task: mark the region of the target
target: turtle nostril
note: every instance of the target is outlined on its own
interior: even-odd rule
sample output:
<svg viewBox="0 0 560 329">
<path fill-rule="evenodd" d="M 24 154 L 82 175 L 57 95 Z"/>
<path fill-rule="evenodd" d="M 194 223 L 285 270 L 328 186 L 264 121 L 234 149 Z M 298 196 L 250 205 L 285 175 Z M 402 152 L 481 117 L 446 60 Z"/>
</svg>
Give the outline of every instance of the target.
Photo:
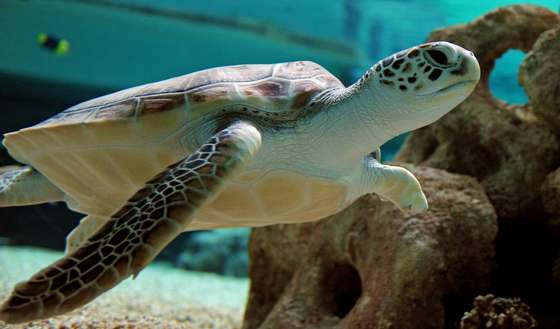
<svg viewBox="0 0 560 329">
<path fill-rule="evenodd" d="M 435 64 L 443 65 L 445 66 L 449 64 L 447 56 L 444 52 L 439 50 L 433 49 L 427 51 L 428 55 L 435 61 Z"/>
</svg>

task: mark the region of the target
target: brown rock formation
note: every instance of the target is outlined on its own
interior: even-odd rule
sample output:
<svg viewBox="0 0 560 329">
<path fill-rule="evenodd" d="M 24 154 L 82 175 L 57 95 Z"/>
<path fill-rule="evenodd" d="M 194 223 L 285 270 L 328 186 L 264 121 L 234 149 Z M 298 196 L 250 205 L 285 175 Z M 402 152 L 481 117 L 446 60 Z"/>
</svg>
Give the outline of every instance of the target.
<svg viewBox="0 0 560 329">
<path fill-rule="evenodd" d="M 559 81 L 560 73 L 560 60 L 557 58 L 560 53 L 560 27 L 547 31 L 541 34 L 534 46 L 525 59 L 520 71 L 520 81 L 524 86 L 531 101 L 532 108 L 536 116 L 549 125 L 556 134 L 560 134 L 560 85 Z"/>
<path fill-rule="evenodd" d="M 430 40 L 447 40 L 474 51 L 481 64 L 482 73 L 481 82 L 471 97 L 436 123 L 412 133 L 396 158 L 401 161 L 425 165 L 476 177 L 483 185 L 498 213 L 500 219 L 518 218 L 541 210 L 540 188 L 547 174 L 560 165 L 560 139 L 549 130 L 546 124 L 533 115 L 531 108 L 540 108 L 539 113 L 552 113 L 553 109 L 547 109 L 553 102 L 546 99 L 541 103 L 540 94 L 558 95 L 557 75 L 543 78 L 533 63 L 552 56 L 548 46 L 536 47 L 524 67 L 521 81 L 531 96 L 530 106 L 517 106 L 505 104 L 492 96 L 488 86 L 488 78 L 497 58 L 512 47 L 528 52 L 541 33 L 560 24 L 560 16 L 543 8 L 522 5 L 501 8 L 465 25 L 460 25 L 436 31 L 430 36 Z M 553 64 L 556 70 L 560 70 L 560 61 L 556 58 Z M 538 93 L 535 88 L 544 78 L 548 83 L 540 84 Z"/>
<path fill-rule="evenodd" d="M 489 295 L 476 297 L 474 304 L 474 309 L 464 315 L 461 321 L 460 329 L 528 329 L 536 327 L 537 323 L 529 312 L 530 308 L 519 299 L 496 298 L 491 294 Z"/>
<path fill-rule="evenodd" d="M 443 328 L 444 308 L 442 301 L 455 296 L 470 296 L 486 285 L 493 254 L 493 241 L 497 233 L 496 215 L 481 186 L 475 179 L 435 169 L 418 167 L 411 169 L 422 183 L 431 206 L 428 212 L 418 215 L 404 213 L 388 202 L 382 201 L 375 195 L 364 196 L 345 211 L 316 223 L 272 226 L 255 229 L 252 234 L 250 246 L 250 275 L 252 280 L 249 300 L 245 316 L 244 329 L 301 328 L 309 329 L 318 328 L 397 328 L 402 329 Z"/>
</svg>

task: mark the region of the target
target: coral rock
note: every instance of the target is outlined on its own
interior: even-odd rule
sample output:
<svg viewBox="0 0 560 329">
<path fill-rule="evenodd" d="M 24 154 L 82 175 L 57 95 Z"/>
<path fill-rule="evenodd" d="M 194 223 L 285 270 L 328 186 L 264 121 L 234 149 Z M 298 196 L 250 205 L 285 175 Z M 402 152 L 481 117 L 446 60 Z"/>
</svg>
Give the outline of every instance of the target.
<svg viewBox="0 0 560 329">
<path fill-rule="evenodd" d="M 254 229 L 250 243 L 250 275 L 252 280 L 249 299 L 243 329 L 303 328 L 307 329 L 320 328 L 397 328 L 402 329 L 443 328 L 445 306 L 442 299 L 477 293 L 486 286 L 494 252 L 493 242 L 497 232 L 496 213 L 476 179 L 431 168 L 410 167 L 422 184 L 431 206 L 428 212 L 417 215 L 401 211 L 392 204 L 373 195 L 365 195 L 341 213 L 315 223 L 272 226 Z"/>
<path fill-rule="evenodd" d="M 541 33 L 560 24 L 560 16 L 543 8 L 526 5 L 505 7 L 492 12 L 466 25 L 455 26 L 432 33 L 430 40 L 447 40 L 474 51 L 481 65 L 482 74 L 481 81 L 471 96 L 459 106 L 434 124 L 412 133 L 397 156 L 397 160 L 444 169 L 451 172 L 474 176 L 482 183 L 501 220 L 518 218 L 532 214 L 541 210 L 539 189 L 548 173 L 560 166 L 560 139 L 548 128 L 547 124 L 537 119 L 530 109 L 535 104 L 546 106 L 533 97 L 529 106 L 517 106 L 506 104 L 493 97 L 488 87 L 488 78 L 497 58 L 512 47 L 528 52 Z M 541 59 L 540 50 L 534 50 L 532 57 Z M 555 65 L 560 66 L 560 61 L 556 56 Z M 553 88 L 551 81 L 545 88 Z M 558 88 L 557 78 L 554 85 Z M 557 76 L 550 75 L 550 80 Z"/>
<path fill-rule="evenodd" d="M 495 298 L 492 294 L 476 297 L 474 304 L 475 308 L 463 316 L 460 327 L 462 329 L 478 329 L 482 328 L 489 329 L 528 329 L 536 327 L 537 323 L 529 312 L 529 307 L 518 299 Z"/>
<path fill-rule="evenodd" d="M 532 51 L 526 57 L 521 67 L 520 74 L 520 81 L 524 85 L 531 102 L 532 108 L 536 116 L 540 118 L 551 126 L 555 133 L 560 134 L 560 84 L 558 78 L 560 75 L 560 61 L 557 56 L 560 52 L 560 28 L 556 28 L 542 33 L 534 46 Z"/>
</svg>

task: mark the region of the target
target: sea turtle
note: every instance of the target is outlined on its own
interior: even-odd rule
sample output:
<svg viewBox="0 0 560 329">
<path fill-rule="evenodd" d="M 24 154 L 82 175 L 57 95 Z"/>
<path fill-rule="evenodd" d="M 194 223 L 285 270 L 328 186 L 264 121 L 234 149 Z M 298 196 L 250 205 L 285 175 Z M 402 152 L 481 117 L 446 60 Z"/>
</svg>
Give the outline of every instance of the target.
<svg viewBox="0 0 560 329">
<path fill-rule="evenodd" d="M 215 68 L 125 90 L 79 104 L 37 125 L 5 135 L 4 143 L 11 155 L 25 166 L 7 171 L 0 176 L 0 206 L 13 206 L 65 200 L 70 208 L 87 215 L 67 239 L 67 251 L 64 257 L 15 287 L 11 295 L 0 307 L 0 320 L 11 324 L 62 314 L 87 303 L 131 275 L 135 276 L 172 240 L 183 231 L 235 226 L 257 226 L 315 221 L 338 212 L 363 194 L 374 192 L 402 207 L 416 212 L 426 210 L 429 205 L 418 181 L 407 169 L 381 163 L 378 147 L 394 136 L 432 123 L 460 103 L 472 92 L 480 77 L 478 62 L 471 52 L 448 42 L 436 42 L 416 46 L 387 57 L 370 68 L 356 83 L 347 87 L 317 63 L 303 61 L 266 65 L 244 65 Z"/>
</svg>

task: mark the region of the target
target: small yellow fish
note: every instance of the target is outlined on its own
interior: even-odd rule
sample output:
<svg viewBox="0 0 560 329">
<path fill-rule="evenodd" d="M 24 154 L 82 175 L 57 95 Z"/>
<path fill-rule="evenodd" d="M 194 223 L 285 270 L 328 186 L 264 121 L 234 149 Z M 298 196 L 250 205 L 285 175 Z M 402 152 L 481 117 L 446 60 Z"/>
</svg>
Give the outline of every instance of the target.
<svg viewBox="0 0 560 329">
<path fill-rule="evenodd" d="M 37 41 L 42 47 L 51 51 L 58 55 L 66 55 L 70 50 L 70 44 L 67 40 L 58 38 L 58 37 L 41 32 L 37 36 Z"/>
</svg>

